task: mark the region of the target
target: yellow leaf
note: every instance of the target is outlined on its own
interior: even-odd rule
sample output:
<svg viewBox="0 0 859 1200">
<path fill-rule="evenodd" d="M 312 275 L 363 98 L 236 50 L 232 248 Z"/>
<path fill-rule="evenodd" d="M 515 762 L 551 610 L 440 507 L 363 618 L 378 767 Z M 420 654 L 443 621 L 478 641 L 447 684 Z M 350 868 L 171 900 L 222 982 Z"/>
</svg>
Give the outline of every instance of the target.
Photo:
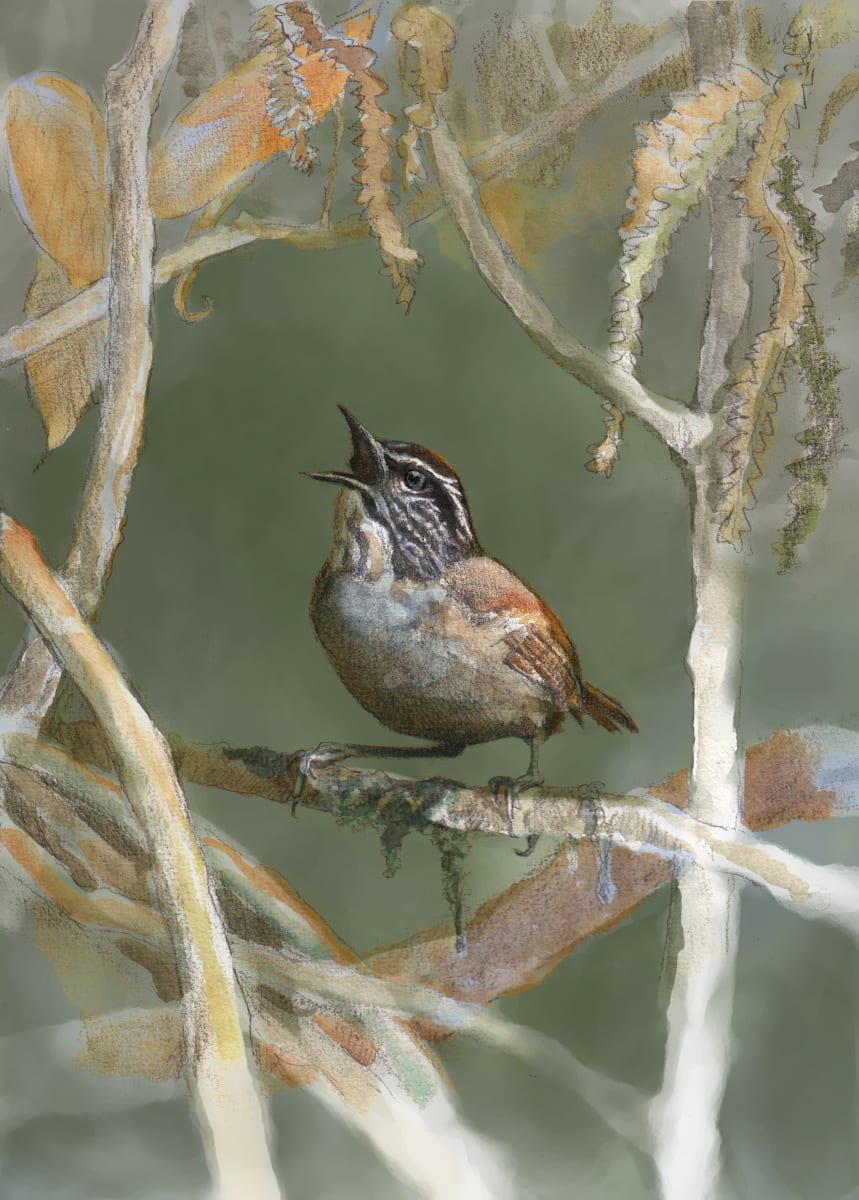
<svg viewBox="0 0 859 1200">
<path fill-rule="evenodd" d="M 25 363 L 25 372 L 30 390 L 37 404 L 46 431 L 49 450 L 55 449 L 66 440 L 91 402 L 100 371 L 103 341 L 108 321 L 101 319 L 71 333 L 28 358 Z M 25 312 L 30 317 L 37 317 L 76 295 L 81 289 L 72 285 L 60 266 L 48 254 L 42 254 L 25 300 Z"/>
<path fill-rule="evenodd" d="M 448 18 L 430 6 L 408 3 L 400 9 L 391 22 L 391 33 L 401 44 L 410 46 L 417 51 L 420 65 L 415 85 L 420 97 L 419 103 L 406 107 L 405 114 L 411 129 L 399 139 L 398 150 L 403 166 L 403 185 L 406 190 L 413 180 L 421 176 L 422 168 L 417 152 L 417 142 L 419 131 L 432 129 L 435 124 L 435 104 L 438 96 L 447 89 L 451 75 L 450 51 L 456 42 L 453 26 Z"/>
<path fill-rule="evenodd" d="M 59 75 L 40 73 L 14 83 L 7 94 L 5 120 L 10 181 L 17 211 L 43 249 L 59 262 L 73 287 L 85 287 L 103 276 L 109 252 L 110 233 L 105 165 L 105 131 L 100 113 L 90 96 L 75 83 Z"/>
<path fill-rule="evenodd" d="M 845 76 L 831 94 L 827 100 L 820 126 L 818 138 L 818 146 L 822 145 L 828 138 L 833 123 L 843 107 L 859 93 L 859 71 L 852 71 Z"/>
<path fill-rule="evenodd" d="M 601 442 L 590 447 L 592 457 L 586 464 L 586 469 L 590 472 L 610 477 L 620 455 L 620 448 L 626 421 L 623 413 L 613 405 L 606 405 L 605 433 Z"/>
</svg>

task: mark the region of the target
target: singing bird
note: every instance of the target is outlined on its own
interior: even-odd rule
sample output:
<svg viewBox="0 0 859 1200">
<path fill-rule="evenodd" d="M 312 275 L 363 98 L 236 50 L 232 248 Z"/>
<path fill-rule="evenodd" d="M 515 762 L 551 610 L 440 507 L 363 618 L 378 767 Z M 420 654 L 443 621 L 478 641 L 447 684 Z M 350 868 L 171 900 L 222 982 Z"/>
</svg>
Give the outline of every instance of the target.
<svg viewBox="0 0 859 1200">
<path fill-rule="evenodd" d="M 530 744 L 530 767 L 512 783 L 518 791 L 541 782 L 538 759 L 540 743 L 560 730 L 569 713 L 582 725 L 587 716 L 610 732 L 639 728 L 618 700 L 582 679 L 577 652 L 558 617 L 528 585 L 501 563 L 485 554 L 475 534 L 464 489 L 456 472 L 441 456 L 417 444 L 379 440 L 341 405 L 353 439 L 349 472 L 307 472 L 312 478 L 338 485 L 333 549 L 315 581 L 310 614 L 318 636 L 340 678 L 361 705 L 392 731 L 430 741 L 430 745 L 400 747 L 327 744 L 318 749 L 329 760 L 357 756 L 455 756 L 468 746 L 513 736 Z"/>
</svg>

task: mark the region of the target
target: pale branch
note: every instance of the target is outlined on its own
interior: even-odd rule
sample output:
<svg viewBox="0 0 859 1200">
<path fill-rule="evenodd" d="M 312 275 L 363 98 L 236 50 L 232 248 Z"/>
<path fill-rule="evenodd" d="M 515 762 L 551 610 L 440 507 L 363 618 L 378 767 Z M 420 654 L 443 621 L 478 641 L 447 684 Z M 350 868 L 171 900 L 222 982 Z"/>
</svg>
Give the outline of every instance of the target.
<svg viewBox="0 0 859 1200">
<path fill-rule="evenodd" d="M 628 88 L 653 66 L 659 66 L 671 57 L 660 40 L 628 63 L 621 64 L 589 92 L 582 93 L 549 114 L 541 115 L 521 133 L 476 155 L 469 164 L 480 183 L 506 176 L 530 156 L 537 153 L 561 134 L 570 133 L 585 119 Z M 235 220 L 163 254 L 156 262 L 155 285 L 160 286 L 212 258 L 257 241 L 278 240 L 300 249 L 317 250 L 334 248 L 370 237 L 372 232 L 364 217 L 347 218 L 336 223 L 302 226 L 276 220 L 257 220 L 243 214 Z M 15 364 L 72 332 L 107 315 L 108 282 L 103 279 L 43 316 L 19 324 L 0 337 L 0 368 Z M 405 202 L 405 217 L 408 224 L 422 221 L 441 208 L 443 201 L 439 187 L 429 184 Z"/>
<path fill-rule="evenodd" d="M 190 0 L 151 0 L 142 18 L 133 45 L 125 57 L 109 71 L 106 82 L 107 175 L 112 233 L 107 277 L 107 329 L 99 427 L 81 505 L 63 574 L 73 597 L 88 620 L 96 614 L 123 530 L 127 497 L 141 447 L 144 409 L 152 355 L 151 305 L 154 282 L 155 222 L 149 199 L 149 136 L 154 112 Z M 21 656 L 0 696 L 0 716 L 22 719 L 35 729 L 49 709 L 61 674 L 47 645 L 29 635 Z"/>
<path fill-rule="evenodd" d="M 714 826 L 646 792 L 601 796 L 595 801 L 572 794 L 565 788 L 539 786 L 518 797 L 511 817 L 505 797 L 483 787 L 472 787 L 444 778 L 416 780 L 376 770 L 352 770 L 336 765 L 316 766 L 311 776 L 299 773 L 297 760 L 260 747 L 251 750 L 194 746 L 174 739 L 172 743 L 180 774 L 199 783 L 243 792 L 252 791 L 287 804 L 294 802 L 342 817 L 362 810 L 380 812 L 410 811 L 415 828 L 437 825 L 466 832 L 482 832 L 521 838 L 537 834 L 588 840 L 604 838 L 639 852 L 648 851 L 672 858 L 690 859 L 708 870 L 720 871 L 762 886 L 780 903 L 807 917 L 824 917 L 855 935 L 859 934 L 859 871 L 838 866 L 819 867 L 744 830 Z"/>
<path fill-rule="evenodd" d="M 190 0 L 157 0 L 149 4 L 130 52 L 107 75 L 105 90 L 105 118 L 111 226 L 112 230 L 108 274 L 108 328 L 105 353 L 106 362 L 100 409 L 100 428 L 74 536 L 64 571 L 65 582 L 87 618 L 96 612 L 122 530 L 126 499 L 140 448 L 146 391 L 152 359 L 151 305 L 154 282 L 155 225 L 149 194 L 149 138 L 153 114 Z"/>
<path fill-rule="evenodd" d="M 189 1086 L 206 1139 L 212 1172 L 223 1198 L 246 1194 L 248 1186 L 258 1196 L 276 1199 L 280 1193 L 267 1148 L 262 1108 L 245 1056 L 241 1019 L 235 990 L 231 958 L 222 919 L 210 893 L 205 864 L 166 745 L 73 602 L 68 590 L 43 562 L 30 532 L 4 515 L 0 519 L 0 580 L 25 611 L 91 706 L 107 740 L 123 788 L 151 852 L 157 891 L 175 955 L 183 998 L 185 1062 Z"/>
<path fill-rule="evenodd" d="M 351 1009 L 382 1010 L 406 1018 L 418 1017 L 451 1032 L 465 1034 L 484 1045 L 511 1054 L 582 1097 L 610 1128 L 645 1153 L 649 1147 L 645 1097 L 636 1089 L 587 1066 L 555 1039 L 505 1019 L 481 1005 L 446 996 L 429 988 L 390 979 L 381 979 L 329 961 L 323 962 L 287 957 L 268 947 L 234 940 L 236 960 L 252 968 L 252 978 L 281 988 L 285 978 L 296 989 L 338 1004 L 345 1012 Z"/>
<path fill-rule="evenodd" d="M 299 992 L 323 1003 L 336 1001 L 338 1013 L 362 1022 L 374 1011 L 388 1015 L 375 1021 L 373 1037 L 390 1060 L 407 1064 L 408 1094 L 419 1097 L 434 1089 L 432 1062 L 418 1048 L 417 1038 L 437 1038 L 457 1031 L 518 1058 L 580 1095 L 613 1130 L 643 1150 L 647 1149 L 646 1099 L 633 1088 L 590 1068 L 552 1039 L 516 1025 L 486 1010 L 481 1003 L 465 1002 L 429 986 L 412 983 L 401 972 L 399 977 L 371 974 L 324 926 L 273 873 L 260 867 L 208 823 L 196 821 L 210 874 L 223 894 L 230 896 L 224 910 L 232 954 L 252 1008 L 255 993 L 266 986 L 278 994 Z M 143 836 L 118 787 L 111 780 L 85 768 L 57 748 L 22 734 L 7 734 L 2 743 L 2 758 L 19 770 L 32 772 L 89 821 L 93 834 L 110 824 L 134 854 L 145 850 Z M 126 906 L 106 889 L 80 890 L 67 879 L 63 889 L 55 884 L 47 893 L 54 904 L 74 898 L 68 910 L 77 921 L 116 925 L 122 931 L 160 947 L 164 940 L 159 917 L 153 926 L 146 924 L 147 911 L 138 904 Z M 410 1033 L 396 1018 L 422 1018 Z M 32 883 L 45 885 L 45 876 L 37 874 Z M 106 861 L 103 855 L 90 855 L 96 861 Z M 53 879 L 61 877 L 55 864 Z"/>
<path fill-rule="evenodd" d="M 0 337 L 0 367 L 8 366 L 27 358 L 73 332 L 107 316 L 109 284 L 105 277 L 42 316 L 21 323 L 13 327 Z"/>
<path fill-rule="evenodd" d="M 710 1200 L 717 1194 L 720 1169 L 719 1113 L 730 1067 L 731 1027 L 741 885 L 738 879 L 711 871 L 700 858 L 678 870 L 678 904 L 672 907 L 669 971 L 673 974 L 662 1085 L 650 1111 L 662 1200 Z M 685 474 L 690 496 L 692 569 L 696 611 L 687 659 L 693 690 L 693 760 L 689 783 L 689 814 L 706 826 L 736 832 L 741 822 L 741 761 L 736 730 L 745 574 L 741 556 L 719 542 L 714 500 L 723 472 L 719 437 L 713 436 Z M 741 344 L 751 301 L 752 227 L 734 194 L 736 177 L 742 174 L 751 149 L 743 137 L 717 171 L 710 188 L 710 282 L 707 314 L 700 354 L 696 407 L 702 413 L 714 413 L 719 392 L 730 377 L 730 359 L 747 348 Z M 734 4 L 694 0 L 686 12 L 694 73 L 699 84 L 727 73 L 733 57 L 732 26 Z M 859 914 L 845 916 L 852 932 L 859 932 Z M 723 428 L 724 416 L 716 415 L 716 428 Z"/>
<path fill-rule="evenodd" d="M 739 914 L 739 880 L 692 865 L 680 876 L 680 903 L 688 909 L 678 919 L 682 932 L 682 948 L 670 968 L 674 975 L 667 1015 L 667 1037 L 662 1088 L 651 1104 L 651 1131 L 662 1200 L 683 1200 L 714 1195 L 719 1176 L 720 1142 L 717 1120 L 731 1056 L 731 1021 Z M 669 933 L 669 944 L 680 933 Z"/>
<path fill-rule="evenodd" d="M 649 391 L 632 375 L 572 337 L 528 285 L 520 271 L 512 265 L 497 236 L 482 215 L 476 186 L 446 119 L 442 102 L 438 103 L 436 127 L 425 132 L 444 201 L 467 246 L 477 269 L 497 298 L 508 308 L 528 335 L 551 361 L 627 414 L 637 417 L 683 459 L 691 460 L 711 430 L 710 416 L 692 411 L 683 404 Z"/>
<path fill-rule="evenodd" d="M 776 828 L 793 820 L 824 820 L 834 816 L 859 816 L 859 732 L 822 724 L 774 733 L 767 741 L 750 746 L 746 749 L 743 824 L 752 831 Z M 245 795 L 254 795 L 278 803 L 291 803 L 298 779 L 296 755 L 263 746 L 242 748 L 221 744 L 199 744 L 172 733 L 168 737 L 180 774 L 188 781 Z M 103 760 L 97 727 L 88 721 L 60 724 L 56 734 L 80 759 L 97 764 Z M 682 769 L 665 782 L 647 786 L 647 792 L 681 809 L 688 805 L 689 771 Z M 323 789 L 303 790 L 300 803 L 324 809 L 327 803 Z"/>
<path fill-rule="evenodd" d="M 293 225 L 277 220 L 257 220 L 244 215 L 233 221 L 224 223 L 214 230 L 198 235 L 174 249 L 164 252 L 155 263 L 154 284 L 157 288 L 213 258 L 258 241 L 279 241 L 303 250 L 326 250 L 362 240 L 368 236 L 369 228 L 361 217 L 346 218 L 326 228 L 316 225 Z M 43 316 L 16 326 L 0 339 L 0 367 L 8 366 L 29 356 L 76 329 L 107 316 L 108 281 L 103 279 Z M 416 204 L 417 219 L 430 214 Z"/>
</svg>

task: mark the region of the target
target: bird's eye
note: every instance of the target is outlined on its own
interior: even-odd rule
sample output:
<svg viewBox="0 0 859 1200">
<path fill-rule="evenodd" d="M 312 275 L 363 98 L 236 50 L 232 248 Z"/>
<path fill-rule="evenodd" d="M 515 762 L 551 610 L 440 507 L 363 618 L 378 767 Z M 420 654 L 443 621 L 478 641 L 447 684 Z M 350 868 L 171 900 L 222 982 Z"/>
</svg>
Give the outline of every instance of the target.
<svg viewBox="0 0 859 1200">
<path fill-rule="evenodd" d="M 417 492 L 424 490 L 427 482 L 427 477 L 422 471 L 413 468 L 406 471 L 404 477 L 405 484 L 408 489 Z"/>
</svg>

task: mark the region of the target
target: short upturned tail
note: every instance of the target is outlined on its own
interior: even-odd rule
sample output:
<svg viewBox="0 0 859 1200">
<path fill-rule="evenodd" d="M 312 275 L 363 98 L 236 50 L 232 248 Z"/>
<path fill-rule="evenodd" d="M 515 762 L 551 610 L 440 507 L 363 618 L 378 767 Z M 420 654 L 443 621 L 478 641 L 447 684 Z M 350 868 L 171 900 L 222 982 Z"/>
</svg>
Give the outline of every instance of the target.
<svg viewBox="0 0 859 1200">
<path fill-rule="evenodd" d="M 611 732 L 615 732 L 622 728 L 632 732 L 638 732 L 638 727 L 636 723 L 629 715 L 617 699 L 601 691 L 589 683 L 585 682 L 581 686 L 581 691 L 585 713 L 605 729 Z"/>
</svg>

